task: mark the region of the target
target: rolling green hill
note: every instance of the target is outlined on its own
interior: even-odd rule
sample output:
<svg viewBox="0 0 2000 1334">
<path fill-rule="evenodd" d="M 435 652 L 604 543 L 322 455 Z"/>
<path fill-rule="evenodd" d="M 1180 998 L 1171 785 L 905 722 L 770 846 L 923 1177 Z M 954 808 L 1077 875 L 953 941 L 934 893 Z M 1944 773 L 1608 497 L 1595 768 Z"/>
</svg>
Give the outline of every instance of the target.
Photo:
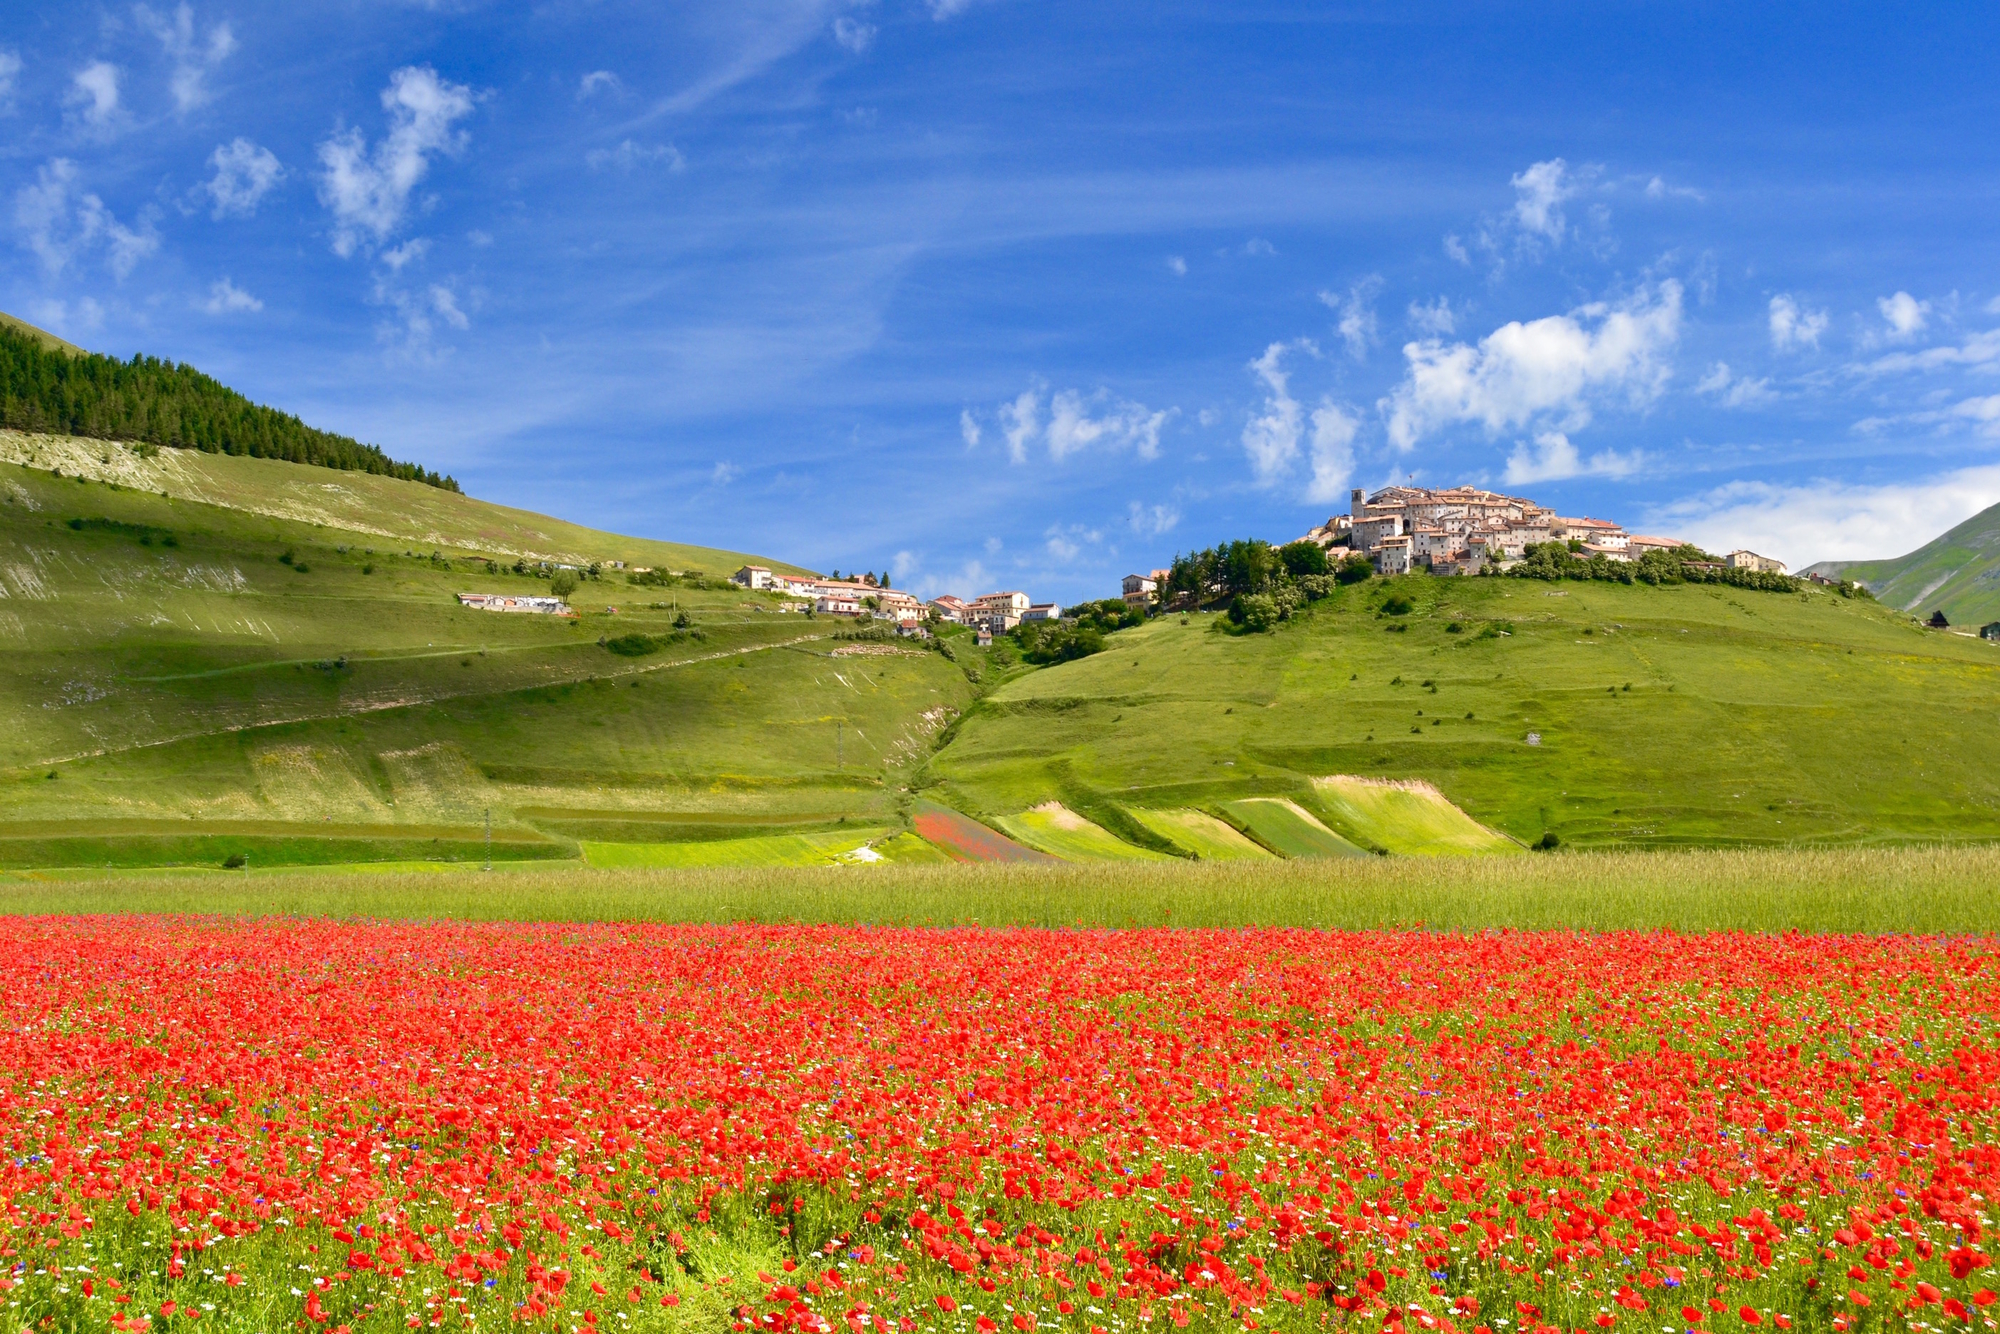
<svg viewBox="0 0 2000 1334">
<path fill-rule="evenodd" d="M 1862 582 L 1884 602 L 1927 619 L 1933 611 L 1942 610 L 1953 626 L 1972 628 L 2000 620 L 2000 504 L 1979 513 L 1915 551 L 1895 559 L 1853 562 L 1822 562 L 1808 571 Z"/>
<path fill-rule="evenodd" d="M 779 613 L 780 598 L 744 592 L 716 578 L 747 558 L 733 553 L 618 537 L 407 481 L 260 459 L 164 450 L 152 456 L 108 442 L 0 433 L 0 865 L 202 861 L 246 851 L 254 863 L 480 856 L 490 811 L 499 858 L 574 856 L 583 840 L 630 843 L 899 827 L 900 774 L 928 757 L 932 737 L 973 698 L 968 668 L 929 651 L 835 639 L 842 625 Z M 547 594 L 546 561 L 583 565 L 616 561 L 707 574 L 639 585 L 608 565 L 569 597 L 575 619 L 463 609 L 459 591 Z"/>
<path fill-rule="evenodd" d="M 1219 634 L 1216 615 L 1167 616 L 1109 637 L 1104 653 L 1013 680 L 972 707 L 924 772 L 929 795 L 992 819 L 1053 802 L 1139 846 L 1168 845 L 1150 811 L 1202 810 L 1243 828 L 1244 798 L 1286 797 L 1356 844 L 1383 851 L 1450 852 L 1479 838 L 1470 823 L 1454 834 L 1444 811 L 1400 815 L 1388 794 L 1357 802 L 1355 786 L 1315 782 L 1337 775 L 1429 782 L 1478 823 L 1526 845 L 1553 831 L 1566 844 L 1641 845 L 1964 840 L 2000 838 L 2000 645 L 1925 630 L 1892 609 L 1816 589 L 1804 592 L 1416 576 L 1346 587 L 1269 634 Z M 1381 610 L 1393 593 L 1415 604 L 1405 616 Z"/>
</svg>

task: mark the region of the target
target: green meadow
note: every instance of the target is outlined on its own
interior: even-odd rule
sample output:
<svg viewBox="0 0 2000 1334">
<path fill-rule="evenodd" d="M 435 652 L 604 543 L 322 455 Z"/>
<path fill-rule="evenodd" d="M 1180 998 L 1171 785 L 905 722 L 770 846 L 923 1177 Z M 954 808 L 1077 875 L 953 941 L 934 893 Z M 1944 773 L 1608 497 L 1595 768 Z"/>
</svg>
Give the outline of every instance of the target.
<svg viewBox="0 0 2000 1334">
<path fill-rule="evenodd" d="M 1009 681 L 973 706 L 923 774 L 938 799 L 990 819 L 1051 801 L 1134 842 L 1147 842 L 1129 808 L 1193 809 L 1229 818 L 1243 799 L 1282 798 L 1366 850 L 1415 853 L 1517 848 L 1553 833 L 1565 846 L 1734 846 L 1991 840 L 2000 830 L 2000 645 L 1925 630 L 1897 611 L 1816 589 L 1789 594 L 1692 585 L 1678 587 L 1415 576 L 1350 586 L 1266 634 L 1224 634 L 1219 615 L 1169 615 L 1111 637 L 1104 653 Z M 1380 788 L 1371 796 L 1321 780 L 1340 775 L 1427 782 L 1462 813 Z M 1415 604 L 1405 615 L 1383 609 L 1394 592 Z"/>
</svg>

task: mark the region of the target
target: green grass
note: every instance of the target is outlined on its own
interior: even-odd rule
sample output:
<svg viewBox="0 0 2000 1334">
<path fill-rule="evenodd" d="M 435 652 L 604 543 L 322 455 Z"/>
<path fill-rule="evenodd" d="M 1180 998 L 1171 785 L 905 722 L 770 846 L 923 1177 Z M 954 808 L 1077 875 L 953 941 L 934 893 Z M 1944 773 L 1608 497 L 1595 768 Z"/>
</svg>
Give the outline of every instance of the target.
<svg viewBox="0 0 2000 1334">
<path fill-rule="evenodd" d="M 1122 861 L 1171 860 L 1166 854 L 1129 843 L 1057 803 L 1048 803 L 1040 807 L 994 818 L 994 825 L 1022 843 L 1066 861 Z"/>
<path fill-rule="evenodd" d="M 1234 828 L 1206 813 L 1190 809 L 1151 810 L 1143 808 L 1128 808 L 1127 813 L 1152 832 L 1190 854 L 1204 860 L 1248 860 L 1267 859 L 1273 854 Z"/>
<path fill-rule="evenodd" d="M 1284 798 L 1245 798 L 1224 805 L 1222 809 L 1265 846 L 1288 858 L 1354 858 L 1368 855 L 1364 850 L 1326 827 L 1320 820 L 1291 800 Z"/>
<path fill-rule="evenodd" d="M 794 867 L 830 864 L 890 831 L 879 828 L 809 834 L 795 834 L 671 843 L 628 844 L 587 842 L 582 845 L 586 863 L 597 868 L 623 868 Z"/>
<path fill-rule="evenodd" d="M 1313 779 L 1342 774 L 1429 781 L 1475 821 L 1527 843 L 1552 830 L 1567 844 L 1593 846 L 1781 845 L 2000 839 L 2000 646 L 1924 631 L 1889 609 L 1821 591 L 1780 595 L 1714 586 L 1675 587 L 1416 576 L 1348 587 L 1268 635 L 1215 634 L 1212 615 L 1170 616 L 1109 637 L 1105 653 L 1009 681 L 973 707 L 925 773 L 938 798 L 978 815 L 1016 811 L 1052 799 L 1121 834 L 1106 807 L 1216 808 L 1248 796 L 1286 797 L 1325 817 Z M 1406 616 L 1381 615 L 1382 602 L 1399 591 L 1416 604 Z"/>
<path fill-rule="evenodd" d="M 1400 855 L 1458 855 L 1509 854 L 1523 852 L 1521 845 L 1477 823 L 1442 797 L 1436 789 L 1422 782 L 1385 780 L 1336 775 L 1313 780 L 1322 807 L 1340 828 L 1349 831 L 1361 842 Z"/>
<path fill-rule="evenodd" d="M 1102 862 L 1084 865 L 875 866 L 862 875 L 846 867 L 613 871 L 572 865 L 366 874 L 305 869 L 263 873 L 13 873 L 0 876 L 0 911 L 18 914 L 171 913 L 489 920 L 602 920 L 798 922 L 931 926 L 1420 928 L 1457 931 L 1512 929 L 1982 933 L 2000 932 L 2000 847 L 1943 847 L 1562 852 L 1515 858 L 1368 858 L 1356 861 Z"/>
<path fill-rule="evenodd" d="M 839 624 L 778 613 L 780 599 L 730 588 L 632 586 L 613 570 L 571 595 L 579 620 L 461 609 L 457 591 L 546 592 L 545 580 L 488 567 L 444 540 L 426 507 L 463 500 L 429 487 L 268 461 L 162 452 L 168 464 L 224 470 L 202 475 L 237 504 L 211 504 L 139 488 L 130 479 L 160 464 L 106 443 L 1 436 L 43 464 L 0 470 L 0 864 L 217 860 L 235 850 L 203 841 L 220 823 L 253 824 L 290 844 L 270 860 L 445 859 L 466 850 L 411 847 L 412 826 L 480 826 L 539 843 L 680 841 L 739 835 L 746 820 L 771 833 L 805 833 L 845 819 L 882 827 L 903 820 L 906 776 L 973 696 L 984 655 L 967 647 L 960 666 L 937 655 L 837 656 Z M 287 496 L 337 495 L 364 486 L 370 522 L 416 529 L 424 542 L 335 527 L 342 514 L 308 509 L 286 518 Z M 504 513 L 465 502 L 487 551 L 523 533 Z M 327 823 L 369 827 L 383 845 L 369 852 L 316 846 Z M 634 659 L 607 652 L 598 642 L 630 631 L 664 640 L 663 651 Z M 79 453 L 127 481 L 85 481 L 69 475 Z M 130 836 L 133 823 L 151 821 L 152 842 Z M 693 634 L 673 630 L 683 611 L 696 622 Z M 640 545 L 625 556 L 666 558 Z"/>
</svg>

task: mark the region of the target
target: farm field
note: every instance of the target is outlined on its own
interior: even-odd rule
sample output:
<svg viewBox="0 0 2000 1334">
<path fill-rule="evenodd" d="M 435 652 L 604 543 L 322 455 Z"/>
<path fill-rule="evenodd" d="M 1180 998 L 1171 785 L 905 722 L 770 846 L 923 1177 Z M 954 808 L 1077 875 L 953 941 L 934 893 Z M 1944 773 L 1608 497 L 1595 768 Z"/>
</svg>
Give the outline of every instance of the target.
<svg viewBox="0 0 2000 1334">
<path fill-rule="evenodd" d="M 1109 831 L 1075 814 L 1058 803 L 1051 802 L 1016 814 L 997 817 L 995 824 L 1023 843 L 1065 860 L 1083 862 L 1163 859 L 1166 854 L 1123 841 Z"/>
<path fill-rule="evenodd" d="M 0 1065 L 10 1111 L 0 1182 L 9 1223 L 8 1322 L 17 1328 L 745 1330 L 1355 1330 L 1839 1329 L 1984 1327 L 1995 1296 L 1984 1203 L 2000 1188 L 1996 962 L 1990 937 L 1397 932 L 928 930 L 788 925 L 498 924 L 139 918 L 16 918 L 0 923 Z"/>
<path fill-rule="evenodd" d="M 1146 828 L 1185 851 L 1205 860 L 1254 860 L 1270 858 L 1273 854 L 1235 829 L 1212 816 L 1191 809 L 1161 810 L 1130 808 L 1127 813 Z"/>
<path fill-rule="evenodd" d="M 847 831 L 644 844 L 584 842 L 584 860 L 593 867 L 616 868 L 669 868 L 785 866 L 824 865 L 890 834 L 890 830 L 858 828 Z"/>
<path fill-rule="evenodd" d="M 1221 804 L 1219 808 L 1280 855 L 1295 858 L 1350 858 L 1368 855 L 1364 850 L 1329 829 L 1315 816 L 1287 797 L 1251 797 Z"/>
<path fill-rule="evenodd" d="M 1338 824 L 1361 835 L 1368 843 L 1396 855 L 1475 855 L 1510 854 L 1522 851 L 1521 846 L 1475 822 L 1422 781 L 1369 779 L 1338 775 L 1314 779 L 1313 787 L 1321 805 Z"/>
<path fill-rule="evenodd" d="M 579 864 L 496 861 L 492 874 L 464 862 L 340 868 L 292 867 L 251 871 L 82 869 L 0 871 L 0 915 L 154 914 L 520 921 L 764 922 L 789 924 L 1091 928 L 1127 927 L 1492 930 L 2000 933 L 2000 849 L 1989 846 L 1568 852 L 1515 858 L 1381 858 L 1196 862 L 1182 859 L 1064 864 L 1032 852 L 1033 862 L 909 864 L 895 839 L 883 844 L 885 866 L 604 869 Z M 940 847 L 914 839 L 923 858 L 946 856 Z"/>
<path fill-rule="evenodd" d="M 1394 845 L 1345 828 L 1319 779 L 1343 776 L 1427 782 L 1475 822 L 1525 845 L 1553 832 L 1566 845 L 1650 847 L 1988 840 L 2000 837 L 2000 645 L 1922 629 L 1900 611 L 1818 589 L 1792 595 L 1698 585 L 1671 587 L 1420 575 L 1348 586 L 1267 634 L 1220 634 L 1217 614 L 1170 615 L 1111 636 L 1103 653 L 1006 681 L 973 705 L 923 773 L 934 797 L 985 819 L 1053 801 L 1112 831 L 1128 807 L 1191 808 L 1215 814 L 1242 798 L 1283 797 L 1358 842 Z M 1399 594 L 1413 605 L 1401 615 L 1386 609 Z"/>
</svg>

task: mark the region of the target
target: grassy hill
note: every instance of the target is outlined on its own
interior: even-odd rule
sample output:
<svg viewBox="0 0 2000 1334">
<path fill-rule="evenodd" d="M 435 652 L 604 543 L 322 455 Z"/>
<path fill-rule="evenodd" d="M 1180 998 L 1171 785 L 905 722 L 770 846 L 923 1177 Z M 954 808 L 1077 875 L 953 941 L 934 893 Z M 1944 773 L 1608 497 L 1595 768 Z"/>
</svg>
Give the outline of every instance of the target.
<svg viewBox="0 0 2000 1334">
<path fill-rule="evenodd" d="M 971 709 L 924 772 L 930 795 L 992 819 L 1053 802 L 1138 846 L 1166 846 L 1152 811 L 1205 811 L 1247 830 L 1245 798 L 1286 798 L 1345 838 L 1382 850 L 1450 851 L 1447 812 L 1403 817 L 1383 798 L 1364 811 L 1352 786 L 1315 782 L 1336 775 L 1428 782 L 1477 823 L 1525 845 L 1552 831 L 1566 844 L 1677 845 L 1990 839 L 2000 835 L 2000 646 L 1924 630 L 1894 610 L 1824 592 L 1774 593 L 1695 585 L 1677 587 L 1416 576 L 1347 587 L 1268 635 L 1219 634 L 1214 615 L 1168 616 L 1109 637 L 1106 652 L 1011 681 Z M 1408 615 L 1383 614 L 1383 601 L 1400 591 L 1415 603 Z"/>
<path fill-rule="evenodd" d="M 29 323 L 4 312 L 0 312 L 0 326 L 25 335 L 34 339 L 50 351 L 60 352 L 73 357 L 82 357 L 88 355 L 85 350 Z"/>
<path fill-rule="evenodd" d="M 975 693 L 966 669 L 934 653 L 833 639 L 840 625 L 778 613 L 779 598 L 746 593 L 715 578 L 747 558 L 734 553 L 619 537 L 406 481 L 268 460 L 162 449 L 155 455 L 100 441 L 0 433 L 0 865 L 213 860 L 246 851 L 255 863 L 481 856 L 490 811 L 499 857 L 573 856 L 586 840 L 635 843 L 899 824 L 900 774 L 928 756 L 931 738 Z M 464 610 L 457 591 L 548 592 L 533 562 L 612 562 L 709 573 L 644 587 L 607 568 L 571 595 L 577 619 Z M 600 642 L 637 634 L 654 650 L 627 657 Z"/>
<path fill-rule="evenodd" d="M 1810 570 L 1863 583 L 1884 602 L 1925 618 L 1940 609 L 1954 626 L 1973 627 L 2000 620 L 2000 504 L 1979 513 L 1917 550 L 1895 559 L 1854 562 L 1823 562 Z"/>
</svg>

